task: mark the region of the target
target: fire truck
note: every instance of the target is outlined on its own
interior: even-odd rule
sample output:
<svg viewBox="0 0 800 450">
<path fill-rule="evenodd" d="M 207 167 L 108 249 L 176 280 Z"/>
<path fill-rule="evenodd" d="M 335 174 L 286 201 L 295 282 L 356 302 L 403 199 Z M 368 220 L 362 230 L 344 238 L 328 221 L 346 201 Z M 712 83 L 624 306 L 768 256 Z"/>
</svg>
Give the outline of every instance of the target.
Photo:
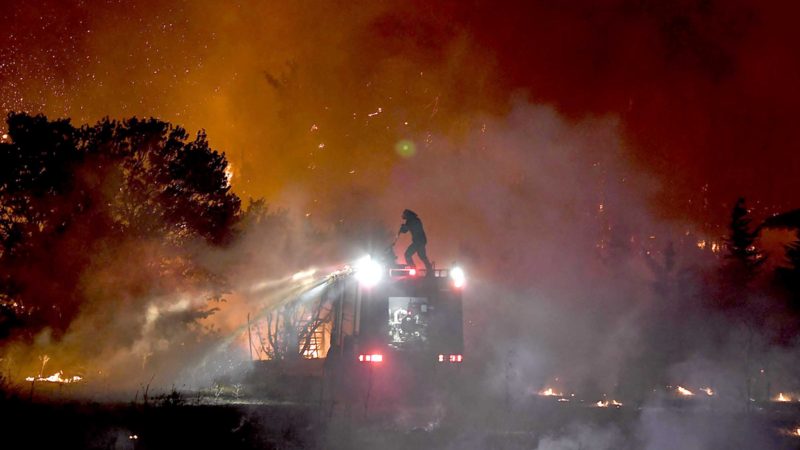
<svg viewBox="0 0 800 450">
<path fill-rule="evenodd" d="M 375 405 L 390 405 L 430 399 L 433 393 L 445 391 L 464 360 L 462 305 L 462 294 L 466 281 L 463 269 L 456 267 L 448 269 L 434 269 L 429 273 L 414 268 L 386 266 L 366 256 L 354 266 L 351 279 L 342 280 L 339 302 L 334 303 L 334 317 L 331 338 L 331 344 L 326 356 L 326 368 L 330 373 L 328 380 L 332 391 L 348 397 L 343 401 L 363 401 L 366 409 L 371 399 Z"/>
<path fill-rule="evenodd" d="M 307 393 L 309 402 L 314 397 L 336 404 L 388 405 L 428 398 L 432 393 L 445 389 L 464 361 L 462 305 L 462 294 L 466 284 L 465 272 L 459 267 L 444 269 L 434 268 L 431 272 L 395 264 L 393 258 L 374 258 L 367 256 L 327 276 L 311 290 L 316 295 L 305 294 L 271 312 L 266 325 L 254 328 L 257 335 L 256 344 L 265 350 L 263 359 L 259 350 L 258 364 L 288 377 L 270 384 L 300 386 L 299 379 L 306 380 L 300 390 Z M 278 347 L 285 349 L 283 356 L 277 351 Z M 254 344 L 251 336 L 251 353 Z"/>
</svg>

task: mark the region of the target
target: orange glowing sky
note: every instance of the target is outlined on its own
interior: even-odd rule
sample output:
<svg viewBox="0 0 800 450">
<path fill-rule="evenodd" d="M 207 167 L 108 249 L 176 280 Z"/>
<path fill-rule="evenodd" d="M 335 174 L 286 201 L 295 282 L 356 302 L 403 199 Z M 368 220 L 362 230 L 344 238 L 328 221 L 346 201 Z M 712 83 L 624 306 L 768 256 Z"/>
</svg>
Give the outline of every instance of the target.
<svg viewBox="0 0 800 450">
<path fill-rule="evenodd" d="M 102 117 L 155 116 L 193 129 L 206 128 L 213 146 L 226 152 L 234 167 L 234 187 L 243 198 L 264 196 L 270 201 L 298 207 L 313 215 L 334 215 L 338 196 L 378 195 L 388 187 L 393 168 L 405 158 L 398 150 L 400 140 L 414 142 L 416 152 L 441 152 L 428 137 L 442 134 L 456 141 L 471 132 L 477 113 L 504 115 L 514 96 L 553 106 L 569 120 L 609 116 L 618 120 L 633 163 L 665 180 L 669 186 L 654 202 L 667 216 L 694 215 L 684 210 L 703 195 L 719 206 L 742 194 L 778 207 L 796 207 L 800 199 L 794 180 L 800 161 L 796 129 L 800 43 L 791 20 L 797 13 L 775 2 L 641 1 L 570 2 L 569 7 L 543 2 L 479 2 L 169 1 L 38 1 L 13 2 L 3 7 L 0 37 L 0 109 L 42 112 L 51 117 L 71 117 L 75 123 L 92 122 Z"/>
</svg>

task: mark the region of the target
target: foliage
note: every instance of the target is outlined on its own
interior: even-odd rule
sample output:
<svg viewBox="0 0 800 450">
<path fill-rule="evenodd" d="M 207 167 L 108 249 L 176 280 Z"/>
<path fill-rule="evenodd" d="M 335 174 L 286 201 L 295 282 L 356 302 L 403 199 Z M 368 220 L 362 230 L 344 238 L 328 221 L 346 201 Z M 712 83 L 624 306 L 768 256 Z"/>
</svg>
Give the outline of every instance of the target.
<svg viewBox="0 0 800 450">
<path fill-rule="evenodd" d="M 23 327 L 33 331 L 45 327 L 64 332 L 85 302 L 87 272 L 93 265 L 102 266 L 129 259 L 135 271 L 139 262 L 152 272 L 224 289 L 224 282 L 197 263 L 193 248 L 196 243 L 223 245 L 230 241 L 240 214 L 240 200 L 231 190 L 226 173 L 227 162 L 224 156 L 211 148 L 202 131 L 192 141 L 184 129 L 156 119 L 103 120 L 92 126 L 73 127 L 68 120 L 49 121 L 45 116 L 10 113 L 7 119 L 9 140 L 0 145 L 0 328 Z M 138 293 L 166 288 L 166 283 L 153 278 L 151 285 L 138 279 Z"/>
<path fill-rule="evenodd" d="M 779 286 L 783 288 L 788 297 L 789 306 L 795 311 L 800 311 L 800 228 L 796 232 L 796 239 L 788 244 L 784 245 L 785 259 L 787 266 L 776 268 L 776 278 Z"/>
<path fill-rule="evenodd" d="M 731 213 L 731 221 L 729 227 L 730 233 L 726 240 L 728 268 L 736 277 L 744 283 L 751 281 L 756 275 L 759 267 L 765 262 L 764 254 L 757 248 L 756 243 L 759 233 L 758 229 L 750 231 L 750 224 L 751 220 L 748 216 L 749 213 L 745 206 L 745 199 L 739 197 Z"/>
<path fill-rule="evenodd" d="M 751 230 L 749 213 L 745 206 L 745 198 L 739 198 L 732 209 L 729 225 L 729 233 L 725 240 L 725 249 L 724 260 L 720 268 L 714 297 L 717 307 L 739 313 L 751 327 L 762 320 L 761 313 L 756 311 L 750 311 L 757 306 L 751 301 L 756 288 L 753 284 L 759 273 L 760 266 L 766 261 L 764 254 L 757 246 L 757 240 L 760 232 L 758 228 Z"/>
</svg>

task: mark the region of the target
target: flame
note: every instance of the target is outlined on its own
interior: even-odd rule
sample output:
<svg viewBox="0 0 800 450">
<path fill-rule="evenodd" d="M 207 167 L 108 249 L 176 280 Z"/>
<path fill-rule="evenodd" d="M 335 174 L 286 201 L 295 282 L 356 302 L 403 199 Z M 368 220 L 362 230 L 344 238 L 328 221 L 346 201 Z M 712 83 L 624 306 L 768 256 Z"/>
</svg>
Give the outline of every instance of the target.
<svg viewBox="0 0 800 450">
<path fill-rule="evenodd" d="M 612 399 L 613 400 L 609 400 L 599 401 L 595 403 L 596 406 L 602 408 L 607 408 L 610 406 L 616 407 L 620 407 L 624 405 L 622 403 Z"/>
<path fill-rule="evenodd" d="M 783 393 L 779 393 L 779 394 L 774 400 L 774 401 L 781 402 L 789 402 L 792 400 L 790 396 L 784 396 L 784 394 Z"/>
<path fill-rule="evenodd" d="M 563 396 L 563 393 L 557 392 L 555 391 L 551 388 L 547 388 L 547 389 L 540 391 L 538 394 L 542 396 Z"/>
<path fill-rule="evenodd" d="M 676 389 L 679 394 L 683 396 L 692 396 L 695 394 L 694 393 L 687 389 L 680 386 L 676 386 L 678 387 Z"/>
<path fill-rule="evenodd" d="M 714 253 L 719 253 L 722 249 L 721 244 L 713 241 L 708 241 L 704 239 L 697 241 L 696 246 L 702 250 L 708 248 Z"/>
<path fill-rule="evenodd" d="M 63 377 L 63 371 L 58 371 L 58 372 L 48 377 L 41 377 L 43 376 L 35 377 L 27 377 L 25 380 L 29 382 L 39 381 L 43 382 L 60 383 L 65 383 L 65 384 L 78 382 L 83 379 L 81 376 Z"/>
<path fill-rule="evenodd" d="M 699 389 L 704 392 L 709 396 L 713 396 L 714 395 L 714 391 L 709 387 L 704 387 Z"/>
<path fill-rule="evenodd" d="M 782 434 L 783 434 L 794 437 L 800 437 L 800 426 L 795 426 L 797 427 L 784 429 L 781 430 Z"/>
<path fill-rule="evenodd" d="M 232 163 L 229 162 L 224 170 L 224 174 L 226 179 L 227 186 L 231 186 L 231 181 L 234 176 L 234 171 Z"/>
</svg>

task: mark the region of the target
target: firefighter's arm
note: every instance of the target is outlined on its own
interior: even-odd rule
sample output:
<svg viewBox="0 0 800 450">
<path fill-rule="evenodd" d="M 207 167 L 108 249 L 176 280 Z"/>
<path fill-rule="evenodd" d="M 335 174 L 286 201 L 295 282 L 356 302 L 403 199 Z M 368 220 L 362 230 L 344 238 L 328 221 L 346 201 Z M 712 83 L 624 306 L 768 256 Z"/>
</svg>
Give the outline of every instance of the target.
<svg viewBox="0 0 800 450">
<path fill-rule="evenodd" d="M 402 233 L 405 233 L 409 231 L 407 226 L 406 224 L 402 224 L 398 232 L 398 235 Z"/>
</svg>

